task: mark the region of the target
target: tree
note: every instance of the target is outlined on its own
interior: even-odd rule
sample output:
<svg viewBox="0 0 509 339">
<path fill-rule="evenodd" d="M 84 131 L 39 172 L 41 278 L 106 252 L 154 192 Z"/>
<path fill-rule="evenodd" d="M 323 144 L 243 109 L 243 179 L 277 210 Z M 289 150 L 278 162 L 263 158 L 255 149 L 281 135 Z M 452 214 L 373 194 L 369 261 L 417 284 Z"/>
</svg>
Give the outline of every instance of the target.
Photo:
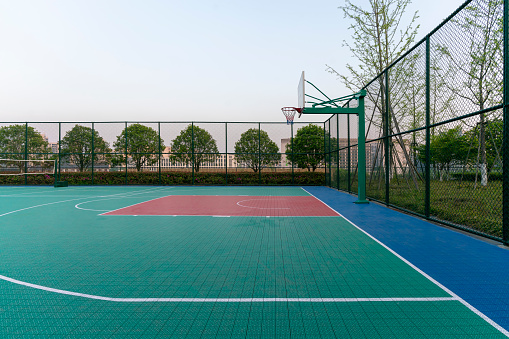
<svg viewBox="0 0 509 339">
<path fill-rule="evenodd" d="M 39 132 L 32 127 L 23 125 L 12 125 L 0 127 L 0 157 L 8 159 L 24 160 L 26 151 L 28 156 L 27 160 L 32 159 L 48 159 L 53 157 L 47 153 L 51 153 L 51 150 L 47 142 Z M 9 165 L 21 166 L 18 162 L 6 163 Z"/>
<path fill-rule="evenodd" d="M 462 134 L 460 125 L 437 135 L 431 137 L 430 144 L 430 159 L 432 164 L 437 168 L 440 177 L 440 181 L 443 181 L 444 175 L 448 175 L 452 166 L 457 164 L 464 165 L 468 162 L 469 146 L 468 139 L 469 138 Z M 426 150 L 425 145 L 419 145 L 417 148 L 418 156 L 419 160 L 425 162 L 426 160 Z"/>
<path fill-rule="evenodd" d="M 297 130 L 296 135 L 291 142 L 287 144 L 285 152 L 288 160 L 299 168 L 306 168 L 310 171 L 315 171 L 323 162 L 325 158 L 325 154 L 329 150 L 325 146 L 324 140 L 329 139 L 328 132 L 326 136 L 323 128 L 316 125 L 310 124 Z M 335 143 L 337 139 L 331 139 L 331 144 Z"/>
<path fill-rule="evenodd" d="M 255 172 L 261 171 L 262 169 L 271 165 L 274 165 L 281 161 L 281 156 L 277 144 L 271 140 L 267 132 L 260 129 L 251 128 L 242 134 L 239 140 L 235 144 L 235 156 L 238 163 L 244 164 Z"/>
<path fill-rule="evenodd" d="M 475 106 L 480 111 L 502 102 L 502 73 L 503 55 L 502 51 L 503 33 L 503 0 L 489 0 L 481 5 L 472 5 L 465 7 L 463 15 L 453 21 L 466 36 L 465 38 L 467 50 L 461 51 L 459 55 L 455 55 L 451 50 L 446 49 L 451 64 L 455 71 L 463 80 L 460 88 L 450 88 L 454 93 Z M 479 148 L 481 175 L 481 186 L 488 186 L 488 171 L 486 149 L 486 113 L 480 113 L 479 118 Z"/>
<path fill-rule="evenodd" d="M 502 151 L 503 135 L 503 119 L 494 119 L 485 121 L 486 133 L 485 139 L 486 143 L 485 147 L 486 153 L 486 161 L 487 175 L 497 166 L 501 170 L 503 155 Z M 466 132 L 465 136 L 469 141 L 469 145 L 479 145 L 479 138 L 480 134 L 478 130 L 480 125 L 477 126 Z M 479 164 L 480 152 L 479 148 L 474 152 L 470 146 L 469 159 L 469 163 Z M 482 179 L 482 167 L 480 165 L 481 172 L 481 181 Z"/>
<path fill-rule="evenodd" d="M 125 163 L 126 154 L 135 165 L 137 171 L 141 171 L 141 166 L 149 166 L 157 163 L 160 151 L 165 150 L 164 141 L 161 139 L 156 131 L 150 127 L 139 124 L 132 124 L 123 130 L 114 143 L 114 147 L 117 154 L 111 161 L 115 164 Z"/>
<path fill-rule="evenodd" d="M 92 131 L 92 128 L 79 125 L 75 125 L 71 130 L 67 131 L 61 142 L 61 146 L 62 160 L 66 160 L 77 166 L 81 172 L 87 169 L 91 166 L 92 162 L 97 163 L 107 163 L 109 154 L 103 154 L 112 152 L 108 145 L 96 130 Z M 92 149 L 94 153 L 92 157 Z"/>
<path fill-rule="evenodd" d="M 209 132 L 191 123 L 187 128 L 181 131 L 180 135 L 175 138 L 172 142 L 172 154 L 171 158 L 174 160 L 185 163 L 187 165 L 191 164 L 198 173 L 203 162 L 213 162 L 218 156 L 218 148 L 215 140 Z"/>
<path fill-rule="evenodd" d="M 371 9 L 366 10 L 346 0 L 345 5 L 340 7 L 345 17 L 353 21 L 349 28 L 353 30 L 352 39 L 354 43 L 343 42 L 350 50 L 359 62 L 358 71 L 350 63 L 346 66 L 352 77 L 340 74 L 331 67 L 327 66 L 328 71 L 339 76 L 339 77 L 351 91 L 356 92 L 379 74 L 393 61 L 405 52 L 414 41 L 419 26 L 413 27 L 418 16 L 416 11 L 409 24 L 401 29 L 400 25 L 407 6 L 411 3 L 411 0 L 369 0 Z"/>
<path fill-rule="evenodd" d="M 412 0 L 369 0 L 369 9 L 364 9 L 346 0 L 345 5 L 340 7 L 346 18 L 350 19 L 352 23 L 349 28 L 353 30 L 352 43 L 344 41 L 344 45 L 348 47 L 353 55 L 359 62 L 358 69 L 349 64 L 345 65 L 350 75 L 340 74 L 329 65 L 326 70 L 336 75 L 340 78 L 347 88 L 353 92 L 357 92 L 384 71 L 392 62 L 405 53 L 414 41 L 419 26 L 415 26 L 415 22 L 418 17 L 416 11 L 405 28 L 401 24 L 407 7 Z M 400 145 L 407 163 L 410 167 L 410 174 L 417 188 L 417 171 L 411 160 L 401 133 L 399 122 L 393 108 L 389 105 L 389 112 L 386 112 L 385 78 L 382 74 L 367 91 L 367 102 L 374 103 L 374 107 L 365 106 L 367 110 L 372 109 L 373 114 L 365 116 L 369 119 L 368 132 L 372 124 L 379 127 L 382 139 L 387 136 L 384 126 L 389 126 L 389 134 L 399 134 L 395 139 Z M 401 67 L 395 67 L 391 72 L 391 78 L 397 78 L 399 82 L 408 83 L 404 78 L 412 75 L 401 71 Z M 381 141 L 377 148 L 377 156 L 384 153 L 385 144 Z M 410 69 L 414 67 L 410 64 L 415 64 L 415 58 L 409 58 L 405 61 Z M 413 113 L 417 114 L 418 107 L 411 105 Z M 423 90 L 416 88 L 410 89 L 416 93 Z M 389 149 L 394 147 L 389 143 Z M 395 102 L 399 101 L 394 96 Z"/>
</svg>

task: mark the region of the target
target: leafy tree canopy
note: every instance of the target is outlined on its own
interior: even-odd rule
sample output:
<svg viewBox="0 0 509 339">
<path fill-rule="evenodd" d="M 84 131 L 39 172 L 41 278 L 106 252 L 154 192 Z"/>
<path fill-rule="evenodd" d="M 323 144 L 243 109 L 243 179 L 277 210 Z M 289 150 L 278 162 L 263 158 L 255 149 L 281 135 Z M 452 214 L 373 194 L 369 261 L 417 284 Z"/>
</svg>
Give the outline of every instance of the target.
<svg viewBox="0 0 509 339">
<path fill-rule="evenodd" d="M 214 162 L 218 156 L 218 148 L 215 140 L 209 132 L 193 124 L 191 124 L 181 131 L 181 132 L 172 142 L 172 159 L 186 164 L 187 165 L 191 164 L 197 173 L 204 162 Z"/>
<path fill-rule="evenodd" d="M 266 167 L 277 164 L 281 159 L 281 154 L 279 153 L 279 149 L 276 143 L 271 140 L 267 132 L 259 129 L 253 128 L 243 133 L 240 138 L 235 144 L 235 154 L 237 162 L 244 164 L 250 168 L 255 172 L 257 172 Z"/>
<path fill-rule="evenodd" d="M 164 141 L 160 139 L 157 131 L 150 127 L 139 124 L 132 124 L 123 130 L 114 143 L 114 147 L 117 154 L 112 160 L 113 164 L 120 164 L 125 162 L 125 153 L 130 158 L 135 165 L 137 171 L 141 171 L 141 166 L 149 166 L 157 163 L 159 156 L 159 152 L 165 150 Z"/>
<path fill-rule="evenodd" d="M 52 157 L 48 154 L 51 150 L 47 142 L 39 132 L 32 127 L 29 126 L 27 129 L 25 125 L 11 125 L 9 126 L 0 127 L 0 156 L 1 158 L 22 160 L 25 159 L 25 147 L 28 154 L 28 159 L 47 159 Z M 19 165 L 18 163 L 14 163 L 12 164 Z"/>
<path fill-rule="evenodd" d="M 61 151 L 62 155 L 61 159 L 69 161 L 79 168 L 80 171 L 84 171 L 90 167 L 93 161 L 96 163 L 106 163 L 108 159 L 109 154 L 99 154 L 102 153 L 110 153 L 111 151 L 108 145 L 95 129 L 93 132 L 92 128 L 79 125 L 75 125 L 71 130 L 67 131 L 61 142 Z M 92 148 L 95 154 L 92 158 Z"/>
<path fill-rule="evenodd" d="M 389 64 L 400 56 L 410 47 L 414 40 L 419 26 L 415 26 L 415 22 L 418 17 L 416 11 L 412 16 L 409 23 L 405 28 L 401 26 L 405 11 L 411 0 L 369 0 L 369 8 L 365 9 L 347 0 L 344 6 L 340 7 L 345 17 L 352 22 L 349 28 L 353 31 L 352 36 L 352 42 L 343 41 L 359 63 L 358 69 L 348 63 L 346 67 L 352 76 L 341 75 L 329 66 L 328 71 L 339 76 L 349 89 L 356 92 L 385 69 Z"/>
<path fill-rule="evenodd" d="M 323 128 L 316 125 L 310 124 L 297 130 L 296 135 L 291 142 L 286 145 L 286 155 L 288 160 L 299 168 L 307 168 L 309 172 L 312 168 L 313 172 L 322 164 L 325 158 L 325 153 L 328 149 L 326 149 L 324 140 L 328 138 Z M 333 145 L 336 141 L 335 139 L 331 139 Z"/>
<path fill-rule="evenodd" d="M 504 0 L 487 0 L 481 5 L 474 5 L 466 6 L 461 16 L 452 20 L 463 32 L 465 36 L 465 49 L 459 57 L 456 50 L 444 49 L 456 74 L 456 78 L 461 79 L 460 86 L 457 86 L 458 81 L 450 82 L 449 88 L 458 96 L 470 102 L 480 110 L 496 105 L 502 101 L 502 69 L 500 65 L 503 64 L 503 16 Z M 489 160 L 486 130 L 486 113 L 480 113 L 478 129 L 479 151 L 480 155 L 478 161 L 481 171 L 481 186 L 487 186 L 488 182 Z"/>
<path fill-rule="evenodd" d="M 462 134 L 460 126 L 458 126 L 437 135 L 432 136 L 430 140 L 430 157 L 431 163 L 436 165 L 439 171 L 441 181 L 444 174 L 448 174 L 452 166 L 456 164 L 460 164 L 464 165 L 468 162 L 469 146 L 468 140 L 466 136 Z M 416 147 L 418 159 L 424 163 L 426 160 L 426 150 L 425 145 L 420 145 Z"/>
</svg>

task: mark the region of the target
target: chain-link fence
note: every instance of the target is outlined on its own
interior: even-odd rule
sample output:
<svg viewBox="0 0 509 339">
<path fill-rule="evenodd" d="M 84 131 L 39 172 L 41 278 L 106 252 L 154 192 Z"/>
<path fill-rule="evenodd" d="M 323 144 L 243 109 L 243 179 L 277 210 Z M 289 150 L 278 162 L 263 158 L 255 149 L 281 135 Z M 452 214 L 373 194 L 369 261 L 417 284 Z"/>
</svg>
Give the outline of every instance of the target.
<svg viewBox="0 0 509 339">
<path fill-rule="evenodd" d="M 0 184 L 52 185 L 56 181 L 67 181 L 69 185 L 325 185 L 324 129 L 322 123 L 296 123 L 290 126 L 285 123 L 203 122 L 59 122 L 53 123 L 0 123 Z M 54 170 L 40 168 L 43 163 L 48 167 L 55 166 Z"/>
<path fill-rule="evenodd" d="M 367 197 L 433 220 L 509 243 L 509 228 L 504 226 L 502 191 L 509 191 L 509 181 L 503 173 L 504 105 L 503 95 L 504 83 L 504 29 L 504 2 L 500 0 L 479 0 L 466 2 L 436 29 L 366 86 L 366 111 Z M 324 124 L 331 133 L 330 140 L 337 138 L 331 151 L 328 158 L 327 185 L 355 193 L 356 153 L 356 136 L 352 136 L 351 129 L 357 125 L 348 121 L 345 128 L 336 127 L 338 117 L 332 117 Z"/>
</svg>

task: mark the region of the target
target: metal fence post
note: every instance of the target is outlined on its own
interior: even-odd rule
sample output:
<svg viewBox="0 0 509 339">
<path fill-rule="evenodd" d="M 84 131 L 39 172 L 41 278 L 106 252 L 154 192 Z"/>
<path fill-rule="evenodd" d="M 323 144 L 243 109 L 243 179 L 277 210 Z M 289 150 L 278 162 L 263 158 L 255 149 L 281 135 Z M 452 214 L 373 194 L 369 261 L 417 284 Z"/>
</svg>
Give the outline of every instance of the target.
<svg viewBox="0 0 509 339">
<path fill-rule="evenodd" d="M 94 172 L 95 154 L 95 148 L 94 144 L 95 136 L 95 128 L 93 121 L 92 124 L 92 138 L 91 142 L 92 154 L 92 159 L 91 168 L 92 172 L 91 177 L 91 184 L 94 185 Z"/>
<path fill-rule="evenodd" d="M 337 153 L 336 151 L 337 156 L 337 160 L 336 158 L 337 164 L 337 188 L 339 191 L 340 185 L 340 153 L 339 148 L 340 150 L 339 143 L 339 115 L 336 115 L 336 127 L 337 131 L 336 136 L 336 145 Z"/>
<path fill-rule="evenodd" d="M 503 241 L 505 245 L 509 245 L 509 144 L 509 67 L 509 36 L 508 38 L 509 30 L 509 0 L 504 0 L 503 27 L 503 36 L 504 34 L 503 42 L 504 62 L 503 99 L 504 103 L 503 112 L 504 125 L 503 150 L 503 228 Z"/>
<path fill-rule="evenodd" d="M 61 179 L 61 122 L 59 122 L 59 126 L 58 149 L 58 181 L 62 180 Z"/>
<path fill-rule="evenodd" d="M 329 118 L 328 123 L 328 150 L 327 150 L 329 166 L 329 176 L 328 174 L 329 180 L 329 186 L 332 187 L 332 162 L 331 143 L 331 118 Z"/>
<path fill-rule="evenodd" d="M 228 124 L 229 123 L 225 122 L 225 184 L 228 185 L 228 145 L 228 134 L 227 127 L 228 129 Z"/>
<path fill-rule="evenodd" d="M 293 123 L 290 124 L 291 130 L 291 136 L 290 140 L 291 150 L 291 155 L 292 177 L 292 185 L 295 185 L 294 170 L 294 161 L 295 163 L 294 155 L 294 151 L 293 136 L 294 132 L 293 131 Z"/>
<path fill-rule="evenodd" d="M 390 151 L 389 128 L 389 124 L 390 124 L 389 120 L 390 116 L 389 109 L 390 105 L 389 104 L 389 81 L 388 70 L 385 70 L 385 92 L 384 123 L 383 129 L 384 128 L 385 160 L 385 203 L 388 205 L 390 202 Z"/>
<path fill-rule="evenodd" d="M 261 124 L 259 121 L 258 126 L 259 124 L 258 133 L 258 170 L 259 180 L 258 184 L 261 185 Z"/>
<path fill-rule="evenodd" d="M 347 151 L 348 149 L 347 158 L 347 172 L 348 170 L 347 177 L 348 183 L 347 190 L 350 194 L 351 192 L 351 150 L 350 129 L 350 114 L 348 114 L 347 117 Z M 348 102 L 347 105 L 348 109 L 350 106 L 350 102 Z"/>
<path fill-rule="evenodd" d="M 159 150 L 158 158 L 159 156 L 158 167 L 158 182 L 160 186 L 161 184 L 161 163 L 162 159 L 161 140 L 161 124 L 162 123 L 158 122 L 158 138 L 159 142 L 158 146 Z"/>
<path fill-rule="evenodd" d="M 128 135 L 127 126 L 127 122 L 125 122 L 125 153 L 124 151 L 125 159 L 125 183 L 127 186 L 128 180 L 128 153 L 127 151 L 128 147 L 128 143 L 127 139 Z"/>
<path fill-rule="evenodd" d="M 327 152 L 325 145 L 326 147 L 326 120 L 323 124 L 323 132 L 324 130 L 323 137 L 324 154 L 325 162 L 324 160 L 325 172 L 325 186 L 328 186 L 328 182 L 327 167 Z"/>
<path fill-rule="evenodd" d="M 428 35 L 426 38 L 426 100 L 426 125 L 425 158 L 425 198 L 424 202 L 425 206 L 425 217 L 428 218 L 430 217 L 430 196 L 431 191 L 430 182 L 430 170 L 431 172 L 430 163 L 430 138 L 431 134 L 430 127 L 430 38 Z"/>
<path fill-rule="evenodd" d="M 195 177 L 194 166 L 195 162 L 194 143 L 194 122 L 192 122 L 191 125 L 191 143 L 192 157 L 191 161 L 192 177 L 192 185 L 196 184 L 195 183 Z"/>
<path fill-rule="evenodd" d="M 28 161 L 27 163 L 28 157 L 28 122 L 26 122 L 25 125 L 25 142 L 24 159 L 25 161 L 24 166 L 24 170 L 25 174 L 24 175 L 24 180 L 26 186 L 28 184 L 27 179 L 27 174 L 26 174 L 28 170 Z"/>
<path fill-rule="evenodd" d="M 365 140 L 366 140 L 365 117 L 365 99 L 366 91 L 362 90 L 360 95 L 358 99 L 358 167 L 358 199 L 354 202 L 357 204 L 365 204 L 369 203 L 366 198 L 366 145 Z"/>
</svg>

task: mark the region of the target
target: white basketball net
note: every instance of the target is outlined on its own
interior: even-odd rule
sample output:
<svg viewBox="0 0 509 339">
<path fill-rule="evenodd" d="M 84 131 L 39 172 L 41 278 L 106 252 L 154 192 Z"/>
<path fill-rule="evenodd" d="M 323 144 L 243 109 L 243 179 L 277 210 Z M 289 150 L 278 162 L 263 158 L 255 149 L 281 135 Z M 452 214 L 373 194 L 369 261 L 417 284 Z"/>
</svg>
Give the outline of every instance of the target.
<svg viewBox="0 0 509 339">
<path fill-rule="evenodd" d="M 282 111 L 285 116 L 287 120 L 287 124 L 293 124 L 294 119 L 296 112 L 297 114 L 297 109 L 293 107 L 284 107 L 283 106 Z"/>
</svg>

